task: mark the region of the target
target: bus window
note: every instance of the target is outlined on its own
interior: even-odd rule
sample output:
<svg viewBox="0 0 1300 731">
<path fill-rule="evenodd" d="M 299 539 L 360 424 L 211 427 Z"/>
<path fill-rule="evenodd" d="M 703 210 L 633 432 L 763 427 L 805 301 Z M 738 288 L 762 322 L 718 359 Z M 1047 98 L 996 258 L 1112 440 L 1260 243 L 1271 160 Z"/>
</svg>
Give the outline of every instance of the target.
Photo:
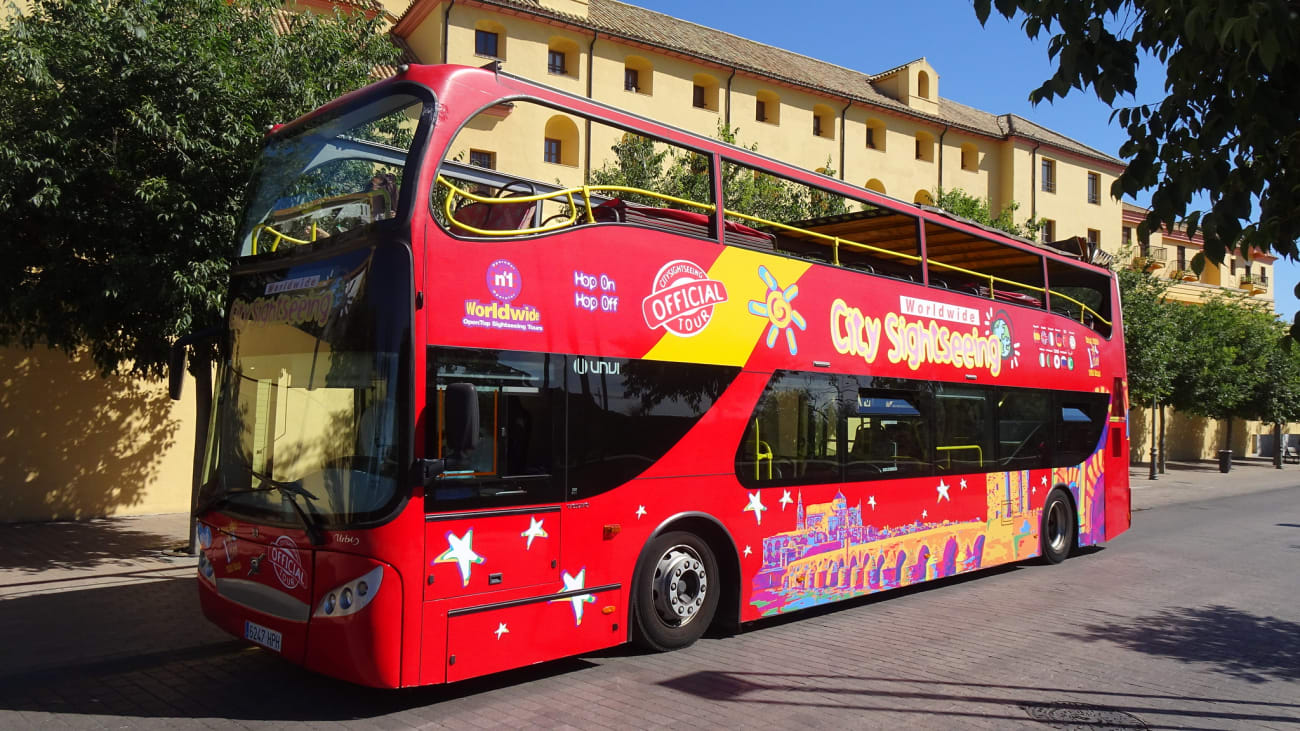
<svg viewBox="0 0 1300 731">
<path fill-rule="evenodd" d="M 733 367 L 630 359 L 569 356 L 567 369 L 568 481 L 570 498 L 585 498 L 614 488 L 632 479 L 656 462 L 688 432 L 734 379 L 740 369 Z"/>
<path fill-rule="evenodd" d="M 1110 278 L 1105 275 L 1053 260 L 1048 260 L 1048 273 L 1051 307 L 1052 311 L 1081 323 L 1109 338 L 1111 330 Z"/>
<path fill-rule="evenodd" d="M 997 392 L 997 464 L 1001 470 L 1025 470 L 1047 467 L 1052 424 L 1049 418 L 1049 392 L 1023 389 L 1004 389 Z"/>
<path fill-rule="evenodd" d="M 725 215 L 731 221 L 755 228 L 771 236 L 777 251 L 797 257 L 910 281 L 921 281 L 917 218 L 853 199 L 827 189 L 811 186 L 724 159 L 722 166 Z"/>
<path fill-rule="evenodd" d="M 1097 450 L 1106 424 L 1109 395 L 1104 393 L 1058 393 L 1055 398 L 1056 442 L 1053 458 L 1053 466 L 1072 466 L 1080 464 Z"/>
<path fill-rule="evenodd" d="M 849 440 L 845 461 L 846 481 L 885 479 L 931 475 L 932 454 L 929 446 L 929 429 L 926 418 L 928 410 L 923 394 L 918 391 L 902 391 L 867 388 L 857 390 L 856 401 L 849 405 L 846 434 Z"/>
<path fill-rule="evenodd" d="M 928 274 L 931 285 L 977 295 L 998 301 L 1038 308 L 1044 308 L 1043 257 L 1010 245 L 928 221 L 925 226 Z"/>
<path fill-rule="evenodd" d="M 306 128 L 271 138 L 255 168 L 252 184 L 254 192 L 241 233 L 241 256 L 267 253 L 340 235 L 394 216 L 407 156 L 412 146 L 423 105 L 421 101 L 408 95 L 390 95 L 358 108 L 347 108 Z"/>
<path fill-rule="evenodd" d="M 447 149 L 430 202 L 436 219 L 452 234 L 468 237 L 506 237 L 545 233 L 588 224 L 625 223 L 665 230 L 671 233 L 709 238 L 715 236 L 710 156 L 658 139 L 635 134 L 591 118 L 523 99 L 485 109 L 463 126 Z M 769 237 L 749 229 L 756 241 L 767 241 Z"/>
<path fill-rule="evenodd" d="M 992 418 L 987 389 L 947 384 L 937 384 L 935 393 L 936 467 L 940 473 L 963 473 L 987 471 L 994 458 L 992 443 Z"/>
<path fill-rule="evenodd" d="M 472 507 L 556 501 L 560 498 L 558 472 L 561 441 L 556 433 L 562 423 L 562 369 L 565 356 L 499 351 L 431 348 L 429 356 L 431 409 L 437 414 L 436 423 L 428 427 L 429 453 L 445 460 L 445 471 L 429 495 L 433 503 Z"/>
<path fill-rule="evenodd" d="M 840 438 L 843 420 L 839 387 L 831 374 L 807 374 L 780 370 L 775 374 L 751 416 L 736 457 L 737 474 L 744 485 L 751 487 L 832 483 L 840 480 Z"/>
</svg>

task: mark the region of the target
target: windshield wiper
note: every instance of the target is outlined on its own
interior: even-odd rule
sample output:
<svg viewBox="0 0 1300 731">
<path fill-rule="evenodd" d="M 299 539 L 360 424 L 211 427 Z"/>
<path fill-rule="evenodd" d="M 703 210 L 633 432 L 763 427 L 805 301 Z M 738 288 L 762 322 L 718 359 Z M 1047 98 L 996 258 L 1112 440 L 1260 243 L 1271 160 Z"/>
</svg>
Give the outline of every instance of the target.
<svg viewBox="0 0 1300 731">
<path fill-rule="evenodd" d="M 311 544 L 315 546 L 323 545 L 324 540 L 318 520 L 299 505 L 296 498 L 301 496 L 310 501 L 319 499 L 301 486 L 301 480 L 289 481 L 280 481 L 244 466 L 247 473 L 262 482 L 256 486 L 228 490 L 208 501 L 196 509 L 196 514 L 204 513 L 229 501 L 232 495 L 274 491 L 279 492 L 286 497 L 302 523 Z"/>
</svg>

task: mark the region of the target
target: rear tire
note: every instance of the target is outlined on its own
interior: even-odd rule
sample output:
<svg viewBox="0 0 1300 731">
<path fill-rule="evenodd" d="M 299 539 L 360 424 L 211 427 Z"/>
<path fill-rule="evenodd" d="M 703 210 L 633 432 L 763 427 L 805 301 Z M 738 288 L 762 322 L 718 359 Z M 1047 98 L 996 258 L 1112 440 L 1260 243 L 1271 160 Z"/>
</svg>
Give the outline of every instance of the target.
<svg viewBox="0 0 1300 731">
<path fill-rule="evenodd" d="M 669 651 L 688 646 L 701 637 L 713 620 L 721 593 L 720 574 L 716 558 L 707 543 L 691 532 L 674 531 L 656 537 L 650 544 L 638 569 L 636 585 L 633 589 L 634 641 L 642 647 L 656 651 Z"/>
<path fill-rule="evenodd" d="M 1074 513 L 1071 503 L 1062 490 L 1057 489 L 1050 493 L 1044 505 L 1040 533 L 1040 549 L 1044 562 L 1050 564 L 1059 564 L 1069 556 L 1074 547 L 1077 528 L 1077 518 Z"/>
</svg>

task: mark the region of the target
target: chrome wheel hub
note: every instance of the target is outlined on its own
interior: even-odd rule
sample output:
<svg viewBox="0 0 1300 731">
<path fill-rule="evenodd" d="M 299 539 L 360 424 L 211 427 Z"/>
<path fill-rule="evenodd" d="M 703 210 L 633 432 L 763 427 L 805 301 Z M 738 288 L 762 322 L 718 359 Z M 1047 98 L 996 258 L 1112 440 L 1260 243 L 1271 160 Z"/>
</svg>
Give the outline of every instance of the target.
<svg viewBox="0 0 1300 731">
<path fill-rule="evenodd" d="M 689 546 L 677 545 L 667 550 L 657 562 L 652 582 L 654 606 L 659 617 L 668 626 L 678 627 L 686 625 L 695 618 L 703 604 L 708 588 L 708 578 L 704 565 L 696 551 Z"/>
<path fill-rule="evenodd" d="M 1066 550 L 1069 531 L 1067 512 L 1064 501 L 1056 500 L 1050 505 L 1046 523 L 1047 537 L 1047 543 L 1053 552 L 1058 553 Z"/>
</svg>

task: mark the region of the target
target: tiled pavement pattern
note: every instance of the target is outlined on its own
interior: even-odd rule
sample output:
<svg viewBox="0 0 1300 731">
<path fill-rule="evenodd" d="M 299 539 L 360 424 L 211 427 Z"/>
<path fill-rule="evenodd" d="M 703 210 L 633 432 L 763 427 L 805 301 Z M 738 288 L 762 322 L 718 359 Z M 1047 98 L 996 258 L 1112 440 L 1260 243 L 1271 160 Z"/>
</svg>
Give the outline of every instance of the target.
<svg viewBox="0 0 1300 731">
<path fill-rule="evenodd" d="M 1300 505 L 1296 467 L 1280 471 L 1258 463 L 1239 465 L 1227 476 L 1208 465 L 1175 465 L 1154 484 L 1134 468 L 1135 528 L 1103 549 L 1089 551 L 1057 567 L 1018 565 L 801 615 L 798 620 L 765 621 L 738 636 L 707 638 L 689 649 L 659 656 L 622 648 L 447 687 L 388 692 L 354 687 L 304 672 L 261 650 L 248 649 L 211 627 L 199 616 L 190 560 L 169 558 L 161 550 L 184 541 L 184 516 L 156 516 L 65 524 L 0 526 L 0 728 L 306 727 L 355 728 L 617 727 L 1020 728 L 1300 728 L 1300 561 Z"/>
</svg>

